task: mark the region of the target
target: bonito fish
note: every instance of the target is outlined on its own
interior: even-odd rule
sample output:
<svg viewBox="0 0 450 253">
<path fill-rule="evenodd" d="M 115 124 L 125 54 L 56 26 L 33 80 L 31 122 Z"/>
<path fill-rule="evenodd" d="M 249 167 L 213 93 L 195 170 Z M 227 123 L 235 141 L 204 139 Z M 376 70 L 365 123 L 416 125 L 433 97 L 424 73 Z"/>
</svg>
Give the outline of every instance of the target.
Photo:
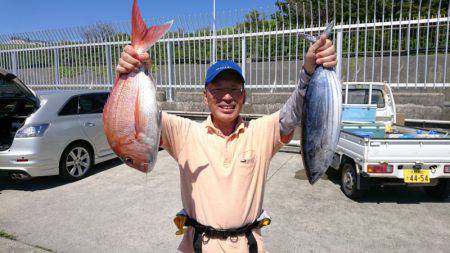
<svg viewBox="0 0 450 253">
<path fill-rule="evenodd" d="M 153 80 L 145 74 L 144 70 L 142 67 L 138 73 L 132 73 L 116 77 L 115 83 L 104 109 L 103 114 L 103 126 L 108 142 L 112 149 L 127 165 L 146 173 L 152 170 L 156 161 L 160 138 L 161 122 L 161 114 L 156 101 L 156 87 Z M 145 52 L 170 29 L 173 21 L 157 26 L 147 27 L 141 16 L 136 0 L 134 0 L 132 11 L 132 27 L 131 44 L 139 54 Z"/>
<path fill-rule="evenodd" d="M 305 97 L 305 104 L 303 108 L 302 133 L 302 139 L 301 150 L 304 166 L 308 179 L 311 184 L 315 183 L 327 170 L 331 163 L 339 140 L 342 104 L 342 98 L 341 83 L 334 70 L 325 68 L 322 66 L 318 66 L 315 71 L 308 84 Z M 318 40 L 316 37 L 305 34 L 299 34 L 307 40 L 313 43 Z M 324 32 L 328 38 L 334 23 L 330 23 Z"/>
</svg>

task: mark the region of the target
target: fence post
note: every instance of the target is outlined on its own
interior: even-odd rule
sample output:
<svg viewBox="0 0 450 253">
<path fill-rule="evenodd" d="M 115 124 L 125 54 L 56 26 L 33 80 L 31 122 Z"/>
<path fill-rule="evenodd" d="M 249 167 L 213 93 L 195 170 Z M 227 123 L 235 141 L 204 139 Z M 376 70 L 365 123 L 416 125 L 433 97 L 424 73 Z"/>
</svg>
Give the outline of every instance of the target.
<svg viewBox="0 0 450 253">
<path fill-rule="evenodd" d="M 245 80 L 245 75 L 246 67 L 245 69 L 246 57 L 246 39 L 245 35 L 242 39 L 242 55 L 241 53 L 242 57 L 241 62 L 242 74 Z"/>
<path fill-rule="evenodd" d="M 11 72 L 15 75 L 17 76 L 18 73 L 17 58 L 16 52 L 12 52 L 11 55 Z"/>
<path fill-rule="evenodd" d="M 111 45 L 108 44 L 106 47 L 106 60 L 107 70 L 108 84 L 113 85 L 113 76 L 111 60 Z"/>
<path fill-rule="evenodd" d="M 60 49 L 56 48 L 54 50 L 54 56 L 55 72 L 55 84 L 60 84 L 60 73 L 59 56 L 59 50 Z"/>
<path fill-rule="evenodd" d="M 213 3 L 213 41 L 212 58 L 212 63 L 215 63 L 217 60 L 217 39 L 216 22 L 216 1 L 214 0 Z"/>
<path fill-rule="evenodd" d="M 337 40 L 336 44 L 337 52 L 337 63 L 336 72 L 339 79 L 341 80 L 342 76 L 342 50 L 343 44 L 342 46 L 343 36 L 343 30 L 341 29 L 340 28 L 337 32 Z M 348 73 L 347 74 L 348 76 Z"/>
<path fill-rule="evenodd" d="M 173 100 L 173 92 L 172 81 L 173 83 L 172 76 L 173 71 L 172 56 L 172 49 L 171 42 L 168 42 L 167 45 L 167 56 L 168 74 L 168 83 L 166 95 L 166 100 L 170 102 L 174 101 Z"/>
</svg>

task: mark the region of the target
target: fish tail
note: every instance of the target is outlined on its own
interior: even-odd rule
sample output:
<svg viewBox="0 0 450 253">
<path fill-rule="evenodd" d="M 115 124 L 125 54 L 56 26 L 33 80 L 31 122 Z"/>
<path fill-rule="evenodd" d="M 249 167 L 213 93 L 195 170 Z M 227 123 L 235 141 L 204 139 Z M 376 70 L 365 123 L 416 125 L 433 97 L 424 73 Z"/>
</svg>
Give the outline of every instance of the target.
<svg viewBox="0 0 450 253">
<path fill-rule="evenodd" d="M 324 34 L 328 39 L 333 29 L 334 25 L 334 21 L 331 21 L 331 22 L 327 24 L 326 28 L 322 34 Z"/>
<path fill-rule="evenodd" d="M 171 27 L 173 23 L 173 20 L 158 26 L 154 26 L 147 28 L 146 24 L 142 18 L 136 0 L 134 0 L 132 10 L 132 30 L 131 43 L 134 48 L 140 51 L 145 52 L 161 38 Z"/>
</svg>

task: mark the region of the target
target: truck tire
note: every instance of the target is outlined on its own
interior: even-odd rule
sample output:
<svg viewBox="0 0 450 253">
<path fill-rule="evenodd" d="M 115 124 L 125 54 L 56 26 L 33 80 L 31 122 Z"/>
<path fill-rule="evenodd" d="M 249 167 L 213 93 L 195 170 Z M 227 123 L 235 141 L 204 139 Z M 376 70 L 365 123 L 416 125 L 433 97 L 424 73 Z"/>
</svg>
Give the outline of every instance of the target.
<svg viewBox="0 0 450 253">
<path fill-rule="evenodd" d="M 426 194 L 430 197 L 437 200 L 446 200 L 450 195 L 450 185 L 449 180 L 445 179 L 439 179 L 439 181 L 437 185 L 433 186 L 424 186 L 423 189 Z"/>
<path fill-rule="evenodd" d="M 351 199 L 355 200 L 360 198 L 364 195 L 364 191 L 357 188 L 357 174 L 355 166 L 353 162 L 347 161 L 342 165 L 341 174 L 341 189 L 344 194 Z"/>
</svg>

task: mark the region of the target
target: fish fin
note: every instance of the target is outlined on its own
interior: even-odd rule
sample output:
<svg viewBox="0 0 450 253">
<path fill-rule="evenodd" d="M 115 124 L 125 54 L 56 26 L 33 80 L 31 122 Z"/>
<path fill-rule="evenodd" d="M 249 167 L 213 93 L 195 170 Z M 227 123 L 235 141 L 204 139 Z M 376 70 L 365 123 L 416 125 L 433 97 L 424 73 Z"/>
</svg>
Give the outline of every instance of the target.
<svg viewBox="0 0 450 253">
<path fill-rule="evenodd" d="M 318 40 L 317 39 L 315 36 L 303 33 L 299 33 L 300 36 L 304 39 L 312 43 L 314 43 Z"/>
<path fill-rule="evenodd" d="M 159 108 L 157 111 L 158 111 L 157 116 L 157 125 L 159 129 L 161 127 L 162 119 L 162 112 Z"/>
<path fill-rule="evenodd" d="M 135 49 L 139 49 L 145 52 L 161 38 L 171 27 L 173 23 L 173 20 L 158 26 L 154 26 L 147 28 L 146 24 L 142 18 L 136 0 L 134 0 L 132 10 L 132 29 L 131 44 Z"/>
<path fill-rule="evenodd" d="M 140 87 L 138 87 L 137 93 L 136 95 L 134 112 L 135 126 L 135 136 L 137 140 L 140 140 L 144 132 L 145 126 L 146 123 L 141 114 L 140 101 Z"/>
<path fill-rule="evenodd" d="M 322 34 L 325 34 L 328 39 L 333 29 L 334 25 L 334 21 L 332 21 L 328 24 L 327 24 L 326 28 Z"/>
</svg>

